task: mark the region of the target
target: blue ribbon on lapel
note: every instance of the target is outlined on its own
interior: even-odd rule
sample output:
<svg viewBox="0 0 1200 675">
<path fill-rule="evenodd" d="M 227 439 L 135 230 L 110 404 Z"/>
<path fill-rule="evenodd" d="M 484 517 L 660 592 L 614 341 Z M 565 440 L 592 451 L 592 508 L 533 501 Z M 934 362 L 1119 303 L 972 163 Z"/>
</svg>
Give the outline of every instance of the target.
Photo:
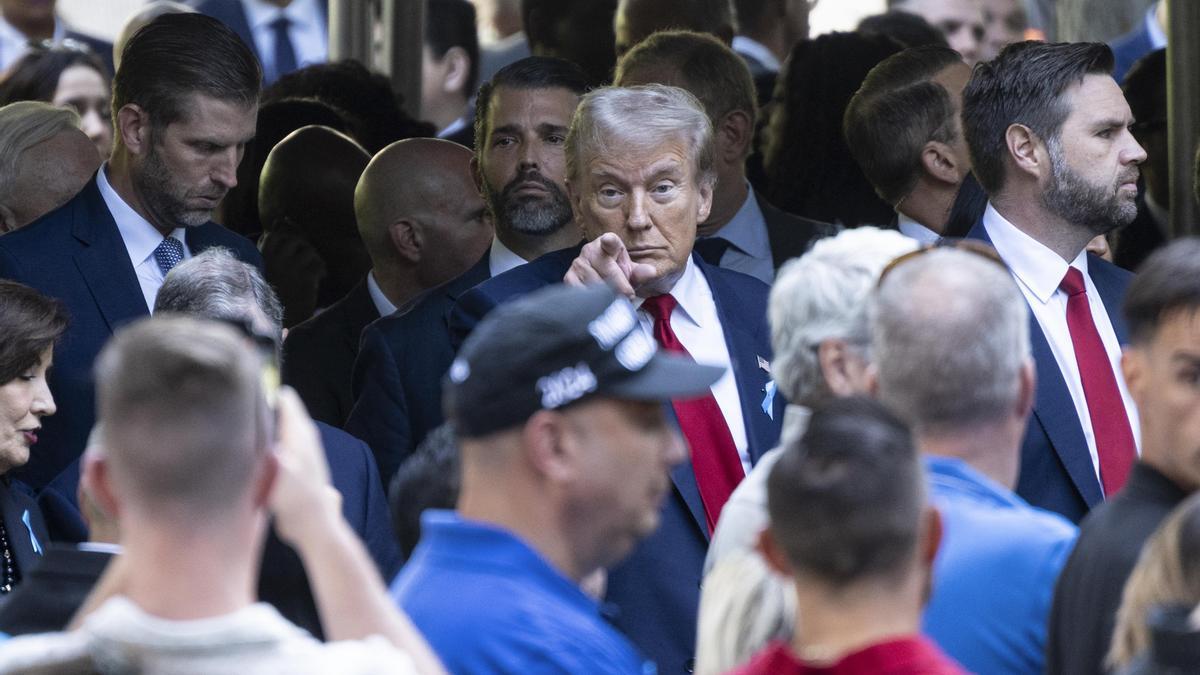
<svg viewBox="0 0 1200 675">
<path fill-rule="evenodd" d="M 28 532 L 34 552 L 38 555 L 43 555 L 43 549 L 34 533 L 31 522 L 31 515 L 29 510 L 24 510 L 21 520 Z"/>
<path fill-rule="evenodd" d="M 765 386 L 766 395 L 762 402 L 762 408 L 769 418 L 773 420 L 773 400 L 777 390 L 777 386 L 775 380 L 770 380 Z"/>
</svg>

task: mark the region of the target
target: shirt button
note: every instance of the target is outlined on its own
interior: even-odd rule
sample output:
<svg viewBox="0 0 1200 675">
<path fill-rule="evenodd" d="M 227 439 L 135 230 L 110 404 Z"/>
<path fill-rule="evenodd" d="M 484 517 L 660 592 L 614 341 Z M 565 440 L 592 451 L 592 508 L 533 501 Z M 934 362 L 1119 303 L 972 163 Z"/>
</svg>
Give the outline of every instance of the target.
<svg viewBox="0 0 1200 675">
<path fill-rule="evenodd" d="M 694 659 L 688 659 L 684 664 L 684 668 L 685 672 L 690 673 L 694 673 L 695 663 Z"/>
</svg>

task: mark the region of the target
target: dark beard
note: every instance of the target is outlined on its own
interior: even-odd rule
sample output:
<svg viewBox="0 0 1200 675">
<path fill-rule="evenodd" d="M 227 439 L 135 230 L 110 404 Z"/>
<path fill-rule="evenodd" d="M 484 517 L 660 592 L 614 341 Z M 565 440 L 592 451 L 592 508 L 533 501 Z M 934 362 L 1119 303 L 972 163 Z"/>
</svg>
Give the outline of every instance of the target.
<svg viewBox="0 0 1200 675">
<path fill-rule="evenodd" d="M 537 172 L 533 171 L 517 176 L 498 193 L 488 187 L 487 196 L 499 229 L 506 229 L 526 235 L 547 236 L 559 231 L 573 219 L 573 213 L 570 203 L 564 191 L 557 185 Z M 548 196 L 544 198 L 520 197 L 515 195 L 518 185 L 533 181 L 547 189 Z"/>
<path fill-rule="evenodd" d="M 1069 223 L 1085 228 L 1093 235 L 1102 235 L 1131 222 L 1138 215 L 1135 201 L 1124 199 L 1116 186 L 1136 177 L 1136 171 L 1123 171 L 1116 185 L 1102 186 L 1091 184 L 1068 166 L 1059 149 L 1051 146 L 1050 153 L 1052 172 L 1052 182 L 1042 194 L 1043 205 L 1050 211 Z"/>
</svg>

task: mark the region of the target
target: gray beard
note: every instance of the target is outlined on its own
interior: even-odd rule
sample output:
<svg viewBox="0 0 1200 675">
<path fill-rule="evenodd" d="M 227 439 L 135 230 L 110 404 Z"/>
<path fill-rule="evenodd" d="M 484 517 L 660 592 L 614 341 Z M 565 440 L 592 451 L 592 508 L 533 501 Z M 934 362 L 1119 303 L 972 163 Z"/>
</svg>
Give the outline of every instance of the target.
<svg viewBox="0 0 1200 675">
<path fill-rule="evenodd" d="M 529 177 L 519 176 L 498 193 L 488 186 L 486 190 L 489 204 L 497 221 L 497 227 L 526 235 L 547 236 L 556 233 L 573 220 L 573 213 L 569 200 L 561 188 L 550 181 L 539 176 Z M 515 186 L 530 179 L 538 181 L 547 189 L 548 197 L 544 199 L 516 197 L 513 193 Z"/>
</svg>

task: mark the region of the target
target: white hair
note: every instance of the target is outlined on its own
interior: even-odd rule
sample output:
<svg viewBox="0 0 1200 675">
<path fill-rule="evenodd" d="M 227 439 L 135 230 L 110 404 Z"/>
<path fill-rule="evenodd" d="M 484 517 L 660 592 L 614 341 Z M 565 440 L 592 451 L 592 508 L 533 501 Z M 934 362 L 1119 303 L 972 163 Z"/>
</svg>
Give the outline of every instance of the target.
<svg viewBox="0 0 1200 675">
<path fill-rule="evenodd" d="M 10 193 L 19 174 L 20 156 L 27 150 L 40 143 L 44 142 L 65 131 L 79 128 L 80 119 L 78 114 L 71 109 L 58 107 L 40 101 L 19 101 L 0 107 L 0 198 L 5 201 L 14 196 Z"/>
<path fill-rule="evenodd" d="M 771 569 L 755 549 L 734 553 L 723 559 L 704 577 L 698 615 L 698 632 L 695 672 L 701 675 L 714 675 L 727 672 L 745 663 L 771 641 L 789 639 L 792 635 L 797 610 L 795 596 L 790 581 Z"/>
<path fill-rule="evenodd" d="M 714 161 L 715 154 L 712 125 L 702 103 L 692 94 L 681 88 L 657 84 L 629 87 L 605 87 L 594 90 L 583 97 L 574 115 L 566 143 L 567 178 L 574 184 L 578 184 L 583 168 L 591 157 L 614 156 L 632 148 L 649 149 L 673 140 L 682 141 L 689 150 L 697 183 L 710 185 L 715 182 Z"/>
<path fill-rule="evenodd" d="M 826 389 L 817 356 L 817 348 L 823 340 L 841 339 L 861 348 L 865 356 L 869 341 L 866 324 L 866 304 L 868 296 L 884 267 L 895 258 L 916 249 L 916 242 L 898 232 L 871 227 L 861 227 L 843 231 L 835 236 L 818 240 L 809 252 L 781 267 L 771 291 L 768 310 L 774 356 L 772 372 L 780 391 L 788 400 L 799 403 L 809 401 Z"/>
<path fill-rule="evenodd" d="M 917 431 L 960 431 L 982 423 L 1000 420 L 1010 413 L 1020 394 L 1020 371 L 1030 356 L 1028 306 L 1007 269 L 975 253 L 946 249 L 932 251 L 900 265 L 883 280 L 870 305 L 870 328 L 881 401 Z"/>
</svg>

